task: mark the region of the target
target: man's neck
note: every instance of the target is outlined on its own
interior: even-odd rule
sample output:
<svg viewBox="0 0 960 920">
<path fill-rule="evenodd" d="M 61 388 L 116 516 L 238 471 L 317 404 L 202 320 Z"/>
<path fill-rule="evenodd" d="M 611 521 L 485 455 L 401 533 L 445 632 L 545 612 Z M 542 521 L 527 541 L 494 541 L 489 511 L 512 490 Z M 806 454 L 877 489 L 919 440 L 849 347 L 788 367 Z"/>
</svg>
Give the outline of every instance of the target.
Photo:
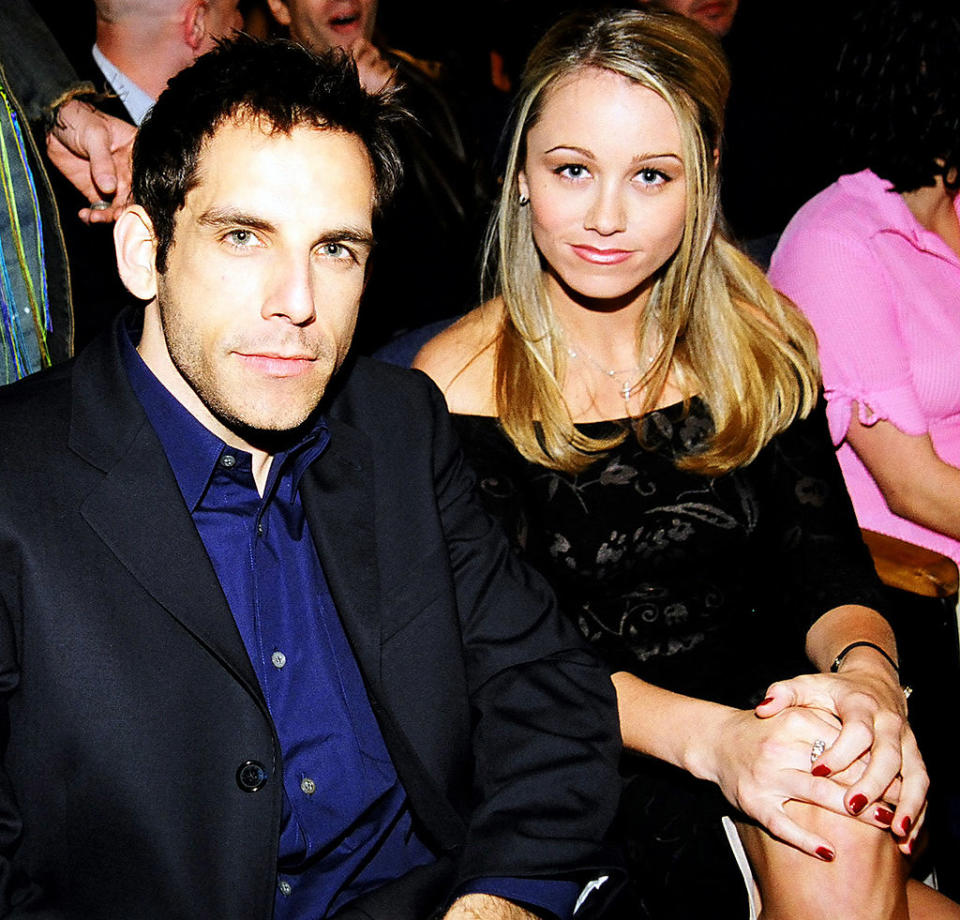
<svg viewBox="0 0 960 920">
<path fill-rule="evenodd" d="M 180 47 L 180 43 L 156 29 L 137 29 L 130 25 L 109 24 L 98 21 L 96 46 L 104 56 L 129 80 L 155 100 L 165 88 L 168 80 L 188 63 L 190 58 Z"/>
</svg>

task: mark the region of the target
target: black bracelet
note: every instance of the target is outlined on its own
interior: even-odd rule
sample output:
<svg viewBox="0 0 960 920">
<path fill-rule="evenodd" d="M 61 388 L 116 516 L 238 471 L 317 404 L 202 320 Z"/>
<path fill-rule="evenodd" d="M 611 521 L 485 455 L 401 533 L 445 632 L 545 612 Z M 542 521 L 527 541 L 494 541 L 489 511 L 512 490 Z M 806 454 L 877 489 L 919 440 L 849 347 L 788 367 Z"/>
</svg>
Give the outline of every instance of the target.
<svg viewBox="0 0 960 920">
<path fill-rule="evenodd" d="M 830 668 L 830 672 L 834 673 L 838 672 L 847 654 L 854 649 L 860 647 L 868 647 L 873 649 L 885 658 L 899 675 L 899 665 L 882 647 L 870 641 L 862 640 L 851 643 L 844 648 L 835 658 Z"/>
</svg>

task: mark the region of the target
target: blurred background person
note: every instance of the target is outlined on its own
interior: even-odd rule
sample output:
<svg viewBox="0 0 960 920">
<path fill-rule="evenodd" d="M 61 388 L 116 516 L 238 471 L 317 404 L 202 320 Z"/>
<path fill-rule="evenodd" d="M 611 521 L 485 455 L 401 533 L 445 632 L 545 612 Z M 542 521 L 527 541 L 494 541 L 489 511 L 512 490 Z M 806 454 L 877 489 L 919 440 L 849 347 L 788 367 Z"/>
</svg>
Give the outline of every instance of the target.
<svg viewBox="0 0 960 920">
<path fill-rule="evenodd" d="M 268 0 L 274 16 L 294 40 L 317 52 L 339 46 L 355 58 L 363 85 L 369 92 L 394 91 L 413 118 L 397 133 L 404 167 L 404 184 L 377 231 L 377 247 L 358 322 L 357 348 L 367 352 L 399 333 L 463 311 L 476 300 L 476 256 L 482 232 L 485 193 L 481 166 L 462 128 L 453 98 L 444 85 L 442 67 L 387 46 L 377 29 L 377 0 Z"/>
<path fill-rule="evenodd" d="M 106 196 L 124 200 L 129 190 L 129 157 L 135 129 L 101 113 L 79 97 L 91 95 L 93 87 L 79 79 L 28 0 L 5 0 L 0 6 L 0 168 L 3 177 L 0 219 L 0 383 L 8 383 L 71 355 L 74 336 L 70 280 L 57 208 L 33 131 L 46 138 L 50 158 L 83 192 L 83 218 L 107 223 L 116 215 L 110 206 L 91 213 L 89 205 Z"/>
<path fill-rule="evenodd" d="M 95 41 L 77 65 L 81 77 L 91 82 L 100 94 L 98 103 L 105 111 L 138 127 L 169 79 L 203 53 L 213 47 L 214 41 L 243 26 L 236 0 L 95 0 L 96 28 Z M 77 194 L 70 184 L 54 177 L 54 191 L 65 219 L 63 227 L 74 292 L 76 345 L 79 350 L 131 300 L 117 273 L 111 226 L 100 224 L 84 224 L 69 217 L 79 206 Z"/>
<path fill-rule="evenodd" d="M 955 58 L 960 39 L 960 13 L 955 5 L 924 0 L 889 0 L 860 14 L 838 71 L 838 122 L 848 134 L 841 177 L 802 207 L 787 228 L 773 257 L 770 280 L 807 314 L 818 334 L 832 437 L 861 526 L 943 553 L 960 563 L 960 330 L 960 230 L 957 195 L 960 184 L 960 97 Z"/>
<path fill-rule="evenodd" d="M 667 10 L 687 17 L 697 22 L 718 38 L 722 38 L 731 30 L 740 0 L 638 0 L 641 6 Z"/>
</svg>

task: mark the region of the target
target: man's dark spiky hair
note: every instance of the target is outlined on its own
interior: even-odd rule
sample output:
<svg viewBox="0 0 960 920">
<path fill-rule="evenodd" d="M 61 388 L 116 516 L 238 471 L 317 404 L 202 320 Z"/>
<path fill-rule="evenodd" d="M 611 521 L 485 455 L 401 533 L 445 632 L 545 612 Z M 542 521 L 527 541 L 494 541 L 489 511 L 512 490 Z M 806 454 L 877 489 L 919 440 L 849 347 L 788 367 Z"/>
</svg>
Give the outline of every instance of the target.
<svg viewBox="0 0 960 920">
<path fill-rule="evenodd" d="M 260 123 L 266 131 L 288 133 L 299 124 L 339 130 L 356 136 L 368 150 L 374 175 L 376 213 L 388 203 L 401 179 L 401 165 L 392 132 L 392 123 L 409 116 L 394 102 L 389 93 L 369 94 L 361 86 L 351 57 L 338 48 L 318 55 L 292 42 L 281 40 L 264 41 L 241 35 L 218 42 L 216 48 L 173 77 L 140 128 L 133 152 L 133 199 L 149 214 L 157 240 L 157 269 L 165 272 L 167 254 L 173 239 L 175 215 L 198 180 L 197 170 L 203 145 L 227 121 L 251 119 Z M 295 175 L 291 177 L 291 195 L 297 195 Z"/>
</svg>

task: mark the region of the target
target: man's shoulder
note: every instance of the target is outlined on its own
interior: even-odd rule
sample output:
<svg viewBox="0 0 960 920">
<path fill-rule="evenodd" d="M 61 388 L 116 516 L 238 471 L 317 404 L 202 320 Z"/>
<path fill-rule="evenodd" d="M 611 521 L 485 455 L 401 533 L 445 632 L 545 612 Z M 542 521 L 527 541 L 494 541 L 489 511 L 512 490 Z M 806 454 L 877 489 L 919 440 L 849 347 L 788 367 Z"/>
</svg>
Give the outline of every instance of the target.
<svg viewBox="0 0 960 920">
<path fill-rule="evenodd" d="M 65 450 L 69 432 L 72 385 L 72 360 L 0 388 L 0 475 L 17 469 L 36 468 L 44 463 L 43 458 L 50 460 Z"/>
<path fill-rule="evenodd" d="M 21 380 L 0 387 L 0 427 L 5 433 L 4 440 L 10 440 L 5 434 L 15 429 L 7 426 L 37 422 L 64 415 L 69 409 L 74 359 L 33 374 Z"/>
<path fill-rule="evenodd" d="M 340 419 L 363 429 L 384 425 L 415 424 L 427 421 L 436 415 L 442 398 L 432 381 L 420 372 L 385 363 L 372 358 L 357 357 L 349 360 L 332 381 L 325 410 L 330 417 Z"/>
</svg>

